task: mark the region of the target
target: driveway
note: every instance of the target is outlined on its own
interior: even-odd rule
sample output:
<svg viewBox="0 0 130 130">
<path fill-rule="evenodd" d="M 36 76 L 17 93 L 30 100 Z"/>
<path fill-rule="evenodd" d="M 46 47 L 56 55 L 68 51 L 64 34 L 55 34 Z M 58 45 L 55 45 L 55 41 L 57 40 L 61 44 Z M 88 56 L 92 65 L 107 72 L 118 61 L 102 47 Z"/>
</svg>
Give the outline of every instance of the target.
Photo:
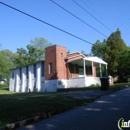
<svg viewBox="0 0 130 130">
<path fill-rule="evenodd" d="M 117 126 L 117 123 L 120 118 L 124 118 L 125 122 L 126 121 L 130 120 L 130 88 L 126 88 L 124 89 L 119 91 L 102 97 L 97 100 L 94 102 L 82 107 L 68 111 L 68 112 L 58 115 L 49 119 L 44 120 L 34 124 L 19 128 L 19 129 L 16 130 L 119 130 Z M 127 129 L 129 128 L 125 128 L 123 129 Z"/>
</svg>

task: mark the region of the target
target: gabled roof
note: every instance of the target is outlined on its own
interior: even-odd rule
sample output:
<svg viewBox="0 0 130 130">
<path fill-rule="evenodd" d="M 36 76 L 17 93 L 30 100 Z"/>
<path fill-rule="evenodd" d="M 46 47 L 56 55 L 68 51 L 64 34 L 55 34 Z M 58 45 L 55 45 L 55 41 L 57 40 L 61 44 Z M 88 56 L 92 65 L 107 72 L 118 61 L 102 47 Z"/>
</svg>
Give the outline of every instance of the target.
<svg viewBox="0 0 130 130">
<path fill-rule="evenodd" d="M 84 55 L 78 52 L 72 52 L 74 53 L 67 54 L 67 58 L 73 57 L 81 55 L 81 56 L 86 57 Z"/>
<path fill-rule="evenodd" d="M 66 58 L 65 58 L 67 62 L 71 62 L 74 61 L 85 58 L 85 56 L 78 52 L 76 52 L 68 54 Z"/>
<path fill-rule="evenodd" d="M 88 57 L 78 52 L 73 52 L 75 53 L 71 53 L 67 55 L 67 59 L 66 57 L 68 63 L 71 62 L 76 61 L 82 59 L 84 59 L 88 61 L 92 61 L 97 63 L 106 64 L 107 66 L 107 63 L 101 59 L 95 56 L 94 57 L 92 56 L 88 56 Z"/>
</svg>

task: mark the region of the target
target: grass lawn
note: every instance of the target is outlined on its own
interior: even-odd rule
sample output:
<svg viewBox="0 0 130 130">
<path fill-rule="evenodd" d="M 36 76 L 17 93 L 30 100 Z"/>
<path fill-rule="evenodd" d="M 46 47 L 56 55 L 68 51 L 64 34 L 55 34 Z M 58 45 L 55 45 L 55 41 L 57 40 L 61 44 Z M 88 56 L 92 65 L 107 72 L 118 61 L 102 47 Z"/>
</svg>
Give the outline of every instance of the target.
<svg viewBox="0 0 130 130">
<path fill-rule="evenodd" d="M 59 112 L 61 113 L 76 107 L 79 106 L 83 105 L 89 102 L 91 102 L 95 99 L 87 99 L 65 100 L 63 100 L 67 98 L 71 99 L 71 97 L 63 96 L 56 93 L 50 94 L 52 95 L 45 93 L 22 93 L 8 92 L 6 88 L 7 87 L 1 87 L 0 85 L 0 126 L 4 126 L 4 125 L 22 120 L 28 118 L 33 117 L 42 113 L 48 114 L 46 116 L 52 112 L 54 111 L 59 113 Z M 30 97 L 36 95 L 48 95 L 48 96 Z"/>
<path fill-rule="evenodd" d="M 128 83 L 117 83 L 109 87 L 109 90 L 117 91 L 122 89 L 123 88 L 127 86 L 130 86 L 130 85 L 129 81 Z"/>
<path fill-rule="evenodd" d="M 86 104 L 86 103 L 94 101 L 96 99 L 83 99 L 67 100 L 63 100 L 67 98 L 72 99 L 72 97 L 67 97 L 67 95 L 59 95 L 60 92 L 52 93 L 21 93 L 9 92 L 7 87 L 2 85 L 0 85 L 0 126 L 4 126 L 4 125 L 22 120 L 28 118 L 38 115 L 42 113 L 46 113 L 47 114 L 52 112 L 53 111 L 60 113 L 61 113 L 79 106 Z M 117 84 L 110 87 L 110 90 L 116 91 L 129 84 L 127 83 L 123 84 Z M 99 89 L 99 87 L 91 87 L 87 89 L 88 90 L 95 89 Z M 86 90 L 85 88 L 81 89 L 78 90 Z M 37 96 L 39 95 L 44 95 L 42 96 Z M 45 95 L 47 96 L 44 96 Z M 32 97 L 33 96 L 35 97 Z"/>
</svg>

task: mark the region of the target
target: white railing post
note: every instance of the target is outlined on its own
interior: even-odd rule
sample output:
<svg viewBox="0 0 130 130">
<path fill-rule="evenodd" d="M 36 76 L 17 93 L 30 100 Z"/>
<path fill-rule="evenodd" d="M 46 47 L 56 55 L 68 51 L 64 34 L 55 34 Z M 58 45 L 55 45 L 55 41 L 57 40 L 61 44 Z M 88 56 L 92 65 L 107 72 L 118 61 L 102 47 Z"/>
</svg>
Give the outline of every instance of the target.
<svg viewBox="0 0 130 130">
<path fill-rule="evenodd" d="M 108 76 L 107 67 L 107 63 L 106 66 L 106 76 Z"/>
<path fill-rule="evenodd" d="M 92 63 L 92 76 L 94 77 L 93 65 L 93 60 Z"/>
<path fill-rule="evenodd" d="M 84 77 L 86 77 L 86 68 L 85 63 L 85 59 L 83 59 L 84 67 Z"/>
<path fill-rule="evenodd" d="M 100 65 L 100 77 L 102 77 L 102 73 L 101 62 Z"/>
</svg>

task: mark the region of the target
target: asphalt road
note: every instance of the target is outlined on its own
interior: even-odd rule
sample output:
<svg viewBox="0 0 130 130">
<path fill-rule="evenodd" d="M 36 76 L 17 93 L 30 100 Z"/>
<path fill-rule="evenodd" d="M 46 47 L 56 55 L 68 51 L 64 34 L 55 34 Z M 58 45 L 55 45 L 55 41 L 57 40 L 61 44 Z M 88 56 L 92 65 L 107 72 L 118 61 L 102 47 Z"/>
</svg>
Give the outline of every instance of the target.
<svg viewBox="0 0 130 130">
<path fill-rule="evenodd" d="M 120 118 L 124 118 L 125 122 L 126 121 L 130 120 L 130 88 L 126 88 L 124 89 L 119 91 L 102 97 L 97 100 L 94 102 L 87 105 L 83 107 L 78 108 L 59 115 L 52 118 L 41 121 L 32 125 L 25 126 L 18 129 L 16 130 L 119 130 L 117 126 L 118 121 Z M 130 129 L 130 128 L 126 128 L 122 129 L 125 130 Z"/>
</svg>

